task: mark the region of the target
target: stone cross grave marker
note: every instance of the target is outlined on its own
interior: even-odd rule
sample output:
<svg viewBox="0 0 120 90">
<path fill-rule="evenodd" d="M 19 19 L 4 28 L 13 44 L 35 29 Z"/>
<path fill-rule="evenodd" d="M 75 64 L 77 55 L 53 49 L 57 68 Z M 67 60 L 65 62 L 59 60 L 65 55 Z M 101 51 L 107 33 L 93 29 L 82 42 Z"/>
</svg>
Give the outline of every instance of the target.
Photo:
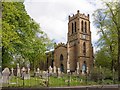
<svg viewBox="0 0 120 90">
<path fill-rule="evenodd" d="M 14 76 L 14 70 L 12 66 L 11 71 L 11 76 Z"/>
<path fill-rule="evenodd" d="M 17 63 L 17 76 L 20 77 L 21 73 L 20 75 L 20 70 L 19 63 Z"/>
</svg>

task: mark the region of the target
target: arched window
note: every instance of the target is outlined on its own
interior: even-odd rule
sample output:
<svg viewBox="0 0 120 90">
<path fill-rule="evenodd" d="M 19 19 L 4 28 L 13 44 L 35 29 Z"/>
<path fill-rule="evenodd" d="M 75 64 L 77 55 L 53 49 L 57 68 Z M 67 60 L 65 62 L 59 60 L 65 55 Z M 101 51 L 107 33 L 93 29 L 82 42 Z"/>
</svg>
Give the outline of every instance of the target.
<svg viewBox="0 0 120 90">
<path fill-rule="evenodd" d="M 86 43 L 84 41 L 83 46 L 83 54 L 86 55 Z"/>
<path fill-rule="evenodd" d="M 83 21 L 81 21 L 81 30 L 83 33 Z"/>
<path fill-rule="evenodd" d="M 62 53 L 60 56 L 60 61 L 64 61 L 62 60 L 64 59 Z"/>
<path fill-rule="evenodd" d="M 72 22 L 72 35 L 74 31 L 74 26 Z"/>
<path fill-rule="evenodd" d="M 87 33 L 87 22 L 85 22 L 85 31 L 83 32 Z"/>
<path fill-rule="evenodd" d="M 84 61 L 82 65 L 82 72 L 87 73 L 87 68 L 86 61 Z"/>
<path fill-rule="evenodd" d="M 75 33 L 76 31 L 76 21 L 75 23 Z"/>
</svg>

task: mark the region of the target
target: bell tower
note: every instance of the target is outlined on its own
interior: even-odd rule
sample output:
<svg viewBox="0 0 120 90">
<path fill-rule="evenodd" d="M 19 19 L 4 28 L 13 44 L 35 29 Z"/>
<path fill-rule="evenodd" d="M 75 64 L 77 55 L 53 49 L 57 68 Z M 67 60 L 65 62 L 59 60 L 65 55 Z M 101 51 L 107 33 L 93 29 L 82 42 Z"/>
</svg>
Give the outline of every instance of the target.
<svg viewBox="0 0 120 90">
<path fill-rule="evenodd" d="M 68 33 L 67 37 L 68 41 L 67 43 L 68 53 L 68 59 L 70 66 L 70 71 L 72 72 L 76 71 L 77 66 L 79 63 L 79 72 L 84 73 L 88 72 L 89 74 L 90 69 L 93 64 L 93 50 L 91 42 L 91 34 L 90 27 L 89 14 L 86 16 L 85 14 L 81 14 L 79 11 L 78 9 L 77 14 L 74 15 L 73 13 L 73 16 L 69 16 L 68 29 Z"/>
</svg>

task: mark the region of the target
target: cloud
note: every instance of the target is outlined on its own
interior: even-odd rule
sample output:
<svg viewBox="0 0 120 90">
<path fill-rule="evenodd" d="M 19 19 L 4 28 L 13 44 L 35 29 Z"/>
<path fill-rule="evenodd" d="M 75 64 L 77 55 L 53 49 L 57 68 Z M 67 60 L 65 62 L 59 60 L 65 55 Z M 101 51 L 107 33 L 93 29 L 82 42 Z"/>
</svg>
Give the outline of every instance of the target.
<svg viewBox="0 0 120 90">
<path fill-rule="evenodd" d="M 91 27 L 92 37 L 92 43 L 94 44 L 97 40 L 100 37 L 96 35 L 97 30 L 96 29 L 93 25 L 92 20 L 93 22 L 92 14 L 93 12 L 98 6 L 94 4 L 92 0 L 91 1 L 85 0 L 63 0 L 65 1 L 61 0 L 25 0 L 25 7 L 28 13 L 36 22 L 40 23 L 41 29 L 45 32 L 47 33 L 51 40 L 52 39 L 56 39 L 54 40 L 58 43 L 59 42 L 65 42 L 66 44 L 67 40 L 68 24 L 68 16 L 74 14 L 76 14 L 78 9 L 79 11 L 80 9 L 80 13 L 90 14 Z"/>
</svg>

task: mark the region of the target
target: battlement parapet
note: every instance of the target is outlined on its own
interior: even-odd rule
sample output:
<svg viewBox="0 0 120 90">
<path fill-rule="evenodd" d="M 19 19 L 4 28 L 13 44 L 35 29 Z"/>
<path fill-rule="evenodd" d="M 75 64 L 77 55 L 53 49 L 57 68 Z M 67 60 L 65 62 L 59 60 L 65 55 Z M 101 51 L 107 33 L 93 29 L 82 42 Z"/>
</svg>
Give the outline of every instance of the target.
<svg viewBox="0 0 120 90">
<path fill-rule="evenodd" d="M 67 45 L 66 44 L 61 42 L 62 43 L 58 43 L 55 47 L 55 49 L 62 46 L 63 47 L 67 48 Z"/>
<path fill-rule="evenodd" d="M 76 18 L 82 18 L 88 20 L 89 20 L 89 14 L 87 15 L 83 14 L 85 13 L 81 14 L 79 11 L 78 9 L 77 14 L 74 15 L 73 13 L 73 16 L 70 16 L 69 14 L 69 21 L 71 21 L 75 19 Z"/>
</svg>

